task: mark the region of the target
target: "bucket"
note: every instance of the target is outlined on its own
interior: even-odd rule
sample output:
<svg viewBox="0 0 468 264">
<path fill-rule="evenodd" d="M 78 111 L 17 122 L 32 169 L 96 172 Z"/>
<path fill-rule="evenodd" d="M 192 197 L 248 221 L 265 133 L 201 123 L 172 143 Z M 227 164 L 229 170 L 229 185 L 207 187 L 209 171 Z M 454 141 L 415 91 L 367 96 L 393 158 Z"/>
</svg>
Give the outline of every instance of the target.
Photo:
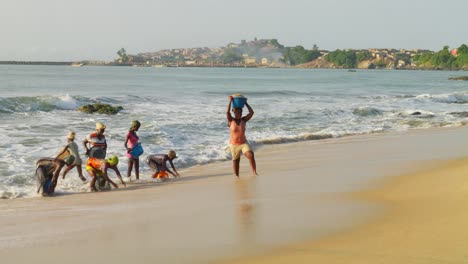
<svg viewBox="0 0 468 264">
<path fill-rule="evenodd" d="M 232 107 L 235 108 L 243 108 L 247 99 L 248 98 L 246 98 L 242 96 L 236 96 L 238 97 L 233 97 L 232 103 Z"/>
<path fill-rule="evenodd" d="M 140 143 L 137 143 L 132 149 L 131 153 L 130 153 L 132 157 L 137 158 L 141 155 L 142 155 L 144 151 Z"/>
</svg>

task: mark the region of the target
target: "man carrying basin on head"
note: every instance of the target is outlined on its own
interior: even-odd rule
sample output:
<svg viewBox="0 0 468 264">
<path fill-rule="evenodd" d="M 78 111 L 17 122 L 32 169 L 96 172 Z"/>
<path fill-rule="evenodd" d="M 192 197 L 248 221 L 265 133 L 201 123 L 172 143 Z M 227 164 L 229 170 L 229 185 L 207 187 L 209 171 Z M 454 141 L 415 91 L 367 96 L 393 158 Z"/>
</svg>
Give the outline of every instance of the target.
<svg viewBox="0 0 468 264">
<path fill-rule="evenodd" d="M 247 102 L 247 98 L 240 95 L 235 96 L 242 98 L 240 105 L 236 105 L 231 109 L 234 114 L 234 118 L 230 113 L 231 105 L 233 104 L 234 96 L 229 96 L 229 101 L 226 112 L 228 123 L 230 130 L 230 147 L 232 156 L 233 164 L 233 169 L 236 176 L 239 177 L 240 156 L 242 152 L 249 161 L 254 176 L 257 176 L 255 157 L 250 145 L 247 140 L 245 134 L 246 127 L 246 123 L 251 119 L 254 113 L 253 109 L 251 107 Z M 242 109 L 244 103 L 249 112 L 246 116 L 242 117 Z"/>
<path fill-rule="evenodd" d="M 86 151 L 86 155 L 89 157 L 96 157 L 94 158 L 104 159 L 106 155 L 107 145 L 107 143 L 104 134 L 106 127 L 105 125 L 97 121 L 96 126 L 96 131 L 92 133 L 85 138 L 83 142 L 83 145 Z"/>
<path fill-rule="evenodd" d="M 54 194 L 55 189 L 60 172 L 65 165 L 70 166 L 75 160 L 75 156 L 70 155 L 63 159 L 57 158 L 42 158 L 36 161 L 36 167 L 35 176 L 37 187 L 37 193 L 43 196 L 49 196 Z"/>
<path fill-rule="evenodd" d="M 107 172 L 109 168 L 114 170 L 117 176 L 123 185 L 126 186 L 122 178 L 117 166 L 119 162 L 118 157 L 114 155 L 107 159 L 100 159 L 92 157 L 89 158 L 86 165 L 86 169 L 88 173 L 92 178 L 90 182 L 90 190 L 93 191 L 101 190 L 110 189 L 109 183 L 116 188 L 118 188 L 117 184 L 114 183 L 108 176 Z"/>
</svg>

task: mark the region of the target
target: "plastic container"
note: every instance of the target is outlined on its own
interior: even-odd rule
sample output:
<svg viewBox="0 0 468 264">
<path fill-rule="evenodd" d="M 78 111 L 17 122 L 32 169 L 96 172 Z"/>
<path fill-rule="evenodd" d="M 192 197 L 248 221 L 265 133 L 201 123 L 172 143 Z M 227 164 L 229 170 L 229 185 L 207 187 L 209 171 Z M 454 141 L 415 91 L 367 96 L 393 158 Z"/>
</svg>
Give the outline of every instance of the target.
<svg viewBox="0 0 468 264">
<path fill-rule="evenodd" d="M 232 106 L 234 108 L 243 108 L 247 100 L 248 99 L 241 95 L 233 95 Z"/>
<path fill-rule="evenodd" d="M 138 143 L 132 148 L 131 155 L 135 158 L 136 158 L 143 154 L 144 151 L 140 143 Z"/>
<path fill-rule="evenodd" d="M 167 172 L 165 171 L 161 171 L 156 175 L 157 174 L 153 174 L 152 178 L 163 179 L 168 178 L 169 176 Z"/>
</svg>

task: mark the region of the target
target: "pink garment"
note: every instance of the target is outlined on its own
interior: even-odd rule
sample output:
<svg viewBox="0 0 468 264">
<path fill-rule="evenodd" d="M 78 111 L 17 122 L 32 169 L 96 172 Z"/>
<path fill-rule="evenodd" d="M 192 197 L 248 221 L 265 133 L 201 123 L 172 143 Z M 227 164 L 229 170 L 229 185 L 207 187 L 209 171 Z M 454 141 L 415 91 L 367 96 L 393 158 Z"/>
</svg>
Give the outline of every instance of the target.
<svg viewBox="0 0 468 264">
<path fill-rule="evenodd" d="M 127 135 L 128 139 L 128 140 L 127 144 L 128 148 L 132 148 L 138 143 L 139 139 L 139 138 L 136 134 L 129 131 Z M 129 153 L 127 153 L 127 157 L 129 158 L 133 158 L 133 156 Z"/>
</svg>

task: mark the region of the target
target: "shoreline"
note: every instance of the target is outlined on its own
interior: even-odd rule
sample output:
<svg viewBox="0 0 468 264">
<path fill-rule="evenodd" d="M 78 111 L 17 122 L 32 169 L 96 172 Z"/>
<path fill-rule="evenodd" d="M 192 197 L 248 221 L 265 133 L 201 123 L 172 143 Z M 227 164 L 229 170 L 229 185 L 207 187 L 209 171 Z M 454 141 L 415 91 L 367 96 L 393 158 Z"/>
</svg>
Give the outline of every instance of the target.
<svg viewBox="0 0 468 264">
<path fill-rule="evenodd" d="M 259 69 L 263 68 L 270 69 L 289 69 L 312 70 L 354 70 L 358 71 L 375 70 L 386 71 L 384 70 L 407 71 L 434 71 L 463 72 L 468 71 L 468 68 L 452 69 L 446 69 L 435 67 L 434 68 L 428 67 L 424 67 L 416 68 L 418 67 L 400 68 L 379 68 L 371 69 L 355 67 L 357 68 L 333 67 L 304 67 L 300 65 L 290 66 L 285 66 L 251 65 L 218 65 L 214 66 L 210 65 L 168 65 L 160 66 L 162 65 L 132 64 L 120 64 L 111 62 L 95 63 L 88 63 L 85 61 L 58 62 L 54 61 L 0 61 L 0 65 L 18 65 L 22 66 L 26 65 L 45 66 L 61 66 L 84 67 L 96 66 L 97 67 L 131 67 L 154 68 L 254 68 Z"/>
<path fill-rule="evenodd" d="M 80 263 L 90 257 L 79 252 L 116 252 L 115 255 L 93 256 L 97 260 L 125 263 L 132 261 L 151 264 L 158 260 L 167 263 L 199 263 L 214 262 L 241 257 L 264 256 L 276 249 L 291 249 L 296 254 L 295 245 L 310 245 L 306 241 L 323 241 L 367 225 L 382 216 L 386 206 L 374 200 L 356 200 L 353 193 L 379 188 L 384 180 L 438 166 L 442 162 L 466 156 L 468 143 L 465 139 L 468 132 L 468 127 L 462 127 L 372 135 L 368 135 L 265 146 L 255 152 L 260 176 L 252 178 L 246 158 L 241 160 L 241 179 L 235 179 L 232 174 L 231 162 L 222 162 L 181 170 L 183 178 L 165 183 L 134 183 L 126 189 L 102 193 L 86 193 L 43 198 L 6 200 L 0 204 L 0 218 L 3 225 L 0 229 L 0 257 L 19 263 L 48 259 L 51 251 L 57 257 L 50 263 L 57 263 L 64 258 L 72 258 L 71 263 Z"/>
<path fill-rule="evenodd" d="M 360 140 L 360 139 L 373 138 L 383 136 L 388 136 L 392 137 L 406 134 L 411 135 L 415 135 L 429 133 L 436 133 L 439 131 L 445 131 L 456 130 L 465 128 L 468 129 L 468 125 L 460 125 L 462 126 L 444 127 L 436 127 L 421 129 L 412 129 L 404 131 L 389 131 L 370 133 L 356 134 L 352 134 L 335 137 L 329 134 L 308 136 L 308 139 L 299 140 L 293 139 L 289 139 L 271 140 L 260 143 L 254 144 L 254 151 L 256 152 L 264 148 L 269 148 L 277 146 L 286 145 L 286 148 L 288 145 L 303 144 L 319 144 L 339 141 Z M 204 164 L 194 165 L 179 169 L 183 171 L 193 171 L 206 166 L 211 166 L 222 163 L 230 163 L 230 160 L 223 160 L 221 161 L 210 161 Z M 145 185 L 161 184 L 161 182 L 157 182 L 148 175 L 143 176 L 146 178 L 137 183 Z M 4 198 L 0 200 L 12 200 L 21 199 L 42 198 L 33 194 L 29 194 L 13 198 Z M 55 196 L 64 196 L 87 193 L 90 191 L 72 192 L 62 192 L 58 191 Z M 179 179 L 171 178 L 168 182 L 162 184 L 170 184 L 173 180 L 177 181 Z M 118 185 L 122 187 L 116 178 L 114 180 Z M 143 174 L 147 173 L 151 174 L 151 171 L 144 171 Z M 131 186 L 135 184 L 133 175 L 133 182 L 130 183 Z M 126 177 L 122 176 L 125 181 Z"/>
</svg>

